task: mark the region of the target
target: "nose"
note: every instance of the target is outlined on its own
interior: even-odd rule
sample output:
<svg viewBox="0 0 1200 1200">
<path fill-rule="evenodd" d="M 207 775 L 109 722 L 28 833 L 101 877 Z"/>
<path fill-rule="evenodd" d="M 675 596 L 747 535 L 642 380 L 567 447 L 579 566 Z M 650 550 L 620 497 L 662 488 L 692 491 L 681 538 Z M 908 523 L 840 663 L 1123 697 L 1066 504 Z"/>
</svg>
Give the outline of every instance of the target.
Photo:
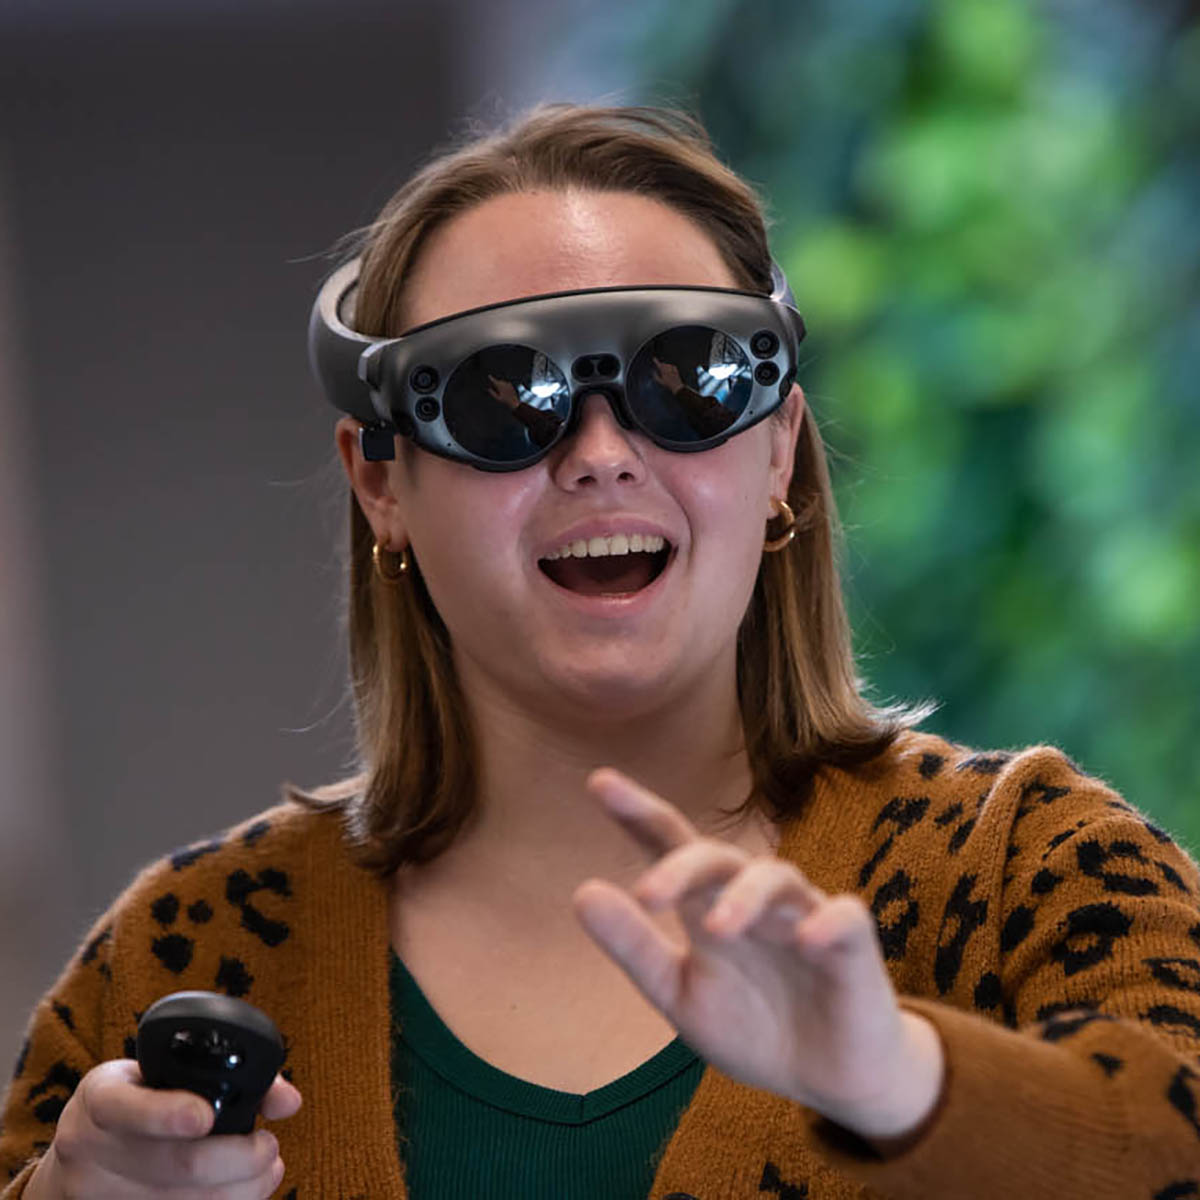
<svg viewBox="0 0 1200 1200">
<path fill-rule="evenodd" d="M 575 429 L 558 445 L 559 455 L 551 468 L 555 481 L 567 491 L 598 486 L 627 485 L 641 483 L 646 477 L 646 468 L 642 454 L 628 431 L 618 423 L 607 395 L 597 392 L 586 396 L 582 401 Z"/>
</svg>

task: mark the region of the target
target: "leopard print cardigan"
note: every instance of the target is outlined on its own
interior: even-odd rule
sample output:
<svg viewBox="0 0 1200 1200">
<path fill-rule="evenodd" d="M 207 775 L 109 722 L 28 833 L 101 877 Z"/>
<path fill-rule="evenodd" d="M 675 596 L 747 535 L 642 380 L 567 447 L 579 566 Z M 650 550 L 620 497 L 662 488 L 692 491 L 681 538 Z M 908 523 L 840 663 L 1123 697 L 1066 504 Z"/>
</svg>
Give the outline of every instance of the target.
<svg viewBox="0 0 1200 1200">
<path fill-rule="evenodd" d="M 765 1196 L 835 1200 L 1022 1197 L 1026 1200 L 1182 1200 L 1200 1196 L 1200 869 L 1170 838 L 1121 798 L 1049 747 L 1002 754 L 975 754 L 929 735 L 909 733 L 867 771 L 823 770 L 803 814 L 782 826 L 780 851 L 826 891 L 860 894 L 875 917 L 882 951 L 903 1004 L 932 1020 L 944 1043 L 948 1070 L 940 1109 L 919 1138 L 888 1157 L 799 1105 L 734 1082 L 709 1067 L 658 1164 L 652 1200 L 729 1200 Z M 0 1148 L 4 1200 L 19 1196 L 71 1093 L 92 1065 L 129 1054 L 139 1014 L 164 992 L 210 988 L 247 999 L 270 1012 L 286 1036 L 286 1072 L 306 1096 L 300 1114 L 274 1126 L 288 1170 L 279 1193 L 286 1200 L 406 1196 L 394 1129 L 389 1057 L 387 884 L 350 863 L 340 818 L 284 804 L 215 839 L 179 851 L 144 871 L 101 919 L 36 1010 L 4 1104 Z"/>
</svg>

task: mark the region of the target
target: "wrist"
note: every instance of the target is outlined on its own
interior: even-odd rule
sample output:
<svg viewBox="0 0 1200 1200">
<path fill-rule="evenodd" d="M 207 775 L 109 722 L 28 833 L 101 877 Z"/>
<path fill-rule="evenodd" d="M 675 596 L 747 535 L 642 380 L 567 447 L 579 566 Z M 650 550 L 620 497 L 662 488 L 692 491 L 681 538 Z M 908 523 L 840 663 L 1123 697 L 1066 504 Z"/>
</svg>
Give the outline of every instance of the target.
<svg viewBox="0 0 1200 1200">
<path fill-rule="evenodd" d="M 891 1084 L 872 1101 L 839 1118 L 839 1123 L 868 1142 L 884 1156 L 898 1153 L 917 1141 L 933 1122 L 944 1098 L 946 1067 L 944 1045 L 935 1027 L 926 1017 L 902 1009 L 901 1020 L 904 1031 L 901 1052 L 891 1073 Z"/>
</svg>

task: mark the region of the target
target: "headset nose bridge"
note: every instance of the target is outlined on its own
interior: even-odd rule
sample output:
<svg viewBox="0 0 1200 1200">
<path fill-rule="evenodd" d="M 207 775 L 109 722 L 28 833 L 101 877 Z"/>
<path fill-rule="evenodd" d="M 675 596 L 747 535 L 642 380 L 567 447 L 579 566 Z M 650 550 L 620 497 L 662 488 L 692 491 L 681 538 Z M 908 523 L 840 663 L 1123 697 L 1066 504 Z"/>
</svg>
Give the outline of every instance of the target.
<svg viewBox="0 0 1200 1200">
<path fill-rule="evenodd" d="M 572 413 L 576 424 L 586 402 L 592 395 L 599 394 L 607 400 L 610 409 L 620 426 L 626 429 L 634 428 L 625 401 L 623 356 L 610 348 L 576 354 L 571 361 L 570 375 L 574 383 Z"/>
<path fill-rule="evenodd" d="M 565 432 L 569 436 L 577 431 L 582 421 L 586 403 L 593 396 L 600 396 L 606 403 L 609 410 L 620 427 L 626 430 L 633 430 L 635 426 L 628 411 L 623 387 L 616 383 L 606 383 L 600 384 L 590 383 L 576 388 L 572 395 L 571 417 Z"/>
<path fill-rule="evenodd" d="M 642 451 L 632 434 L 636 428 L 623 404 L 623 394 L 619 388 L 609 383 L 602 385 L 589 383 L 572 393 L 572 415 L 559 445 L 559 454 L 551 467 L 562 486 L 575 487 L 586 484 L 608 484 L 619 481 L 636 482 L 644 478 L 645 467 Z"/>
</svg>

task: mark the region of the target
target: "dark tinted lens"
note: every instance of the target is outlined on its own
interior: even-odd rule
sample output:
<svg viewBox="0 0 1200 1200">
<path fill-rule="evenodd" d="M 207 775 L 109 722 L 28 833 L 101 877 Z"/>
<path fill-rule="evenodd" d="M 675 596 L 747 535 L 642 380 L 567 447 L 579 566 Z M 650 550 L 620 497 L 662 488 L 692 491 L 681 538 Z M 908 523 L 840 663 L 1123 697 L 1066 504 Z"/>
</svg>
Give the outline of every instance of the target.
<svg viewBox="0 0 1200 1200">
<path fill-rule="evenodd" d="M 731 427 L 748 405 L 754 385 L 751 364 L 736 339 L 714 328 L 696 325 L 675 327 L 648 341 L 635 356 L 626 374 L 627 399 L 636 420 L 656 438 L 675 443 L 696 442 L 718 437 Z"/>
<path fill-rule="evenodd" d="M 570 390 L 561 371 L 540 351 L 521 345 L 501 344 L 476 352 L 456 368 L 446 384 L 442 400 L 445 423 L 459 445 L 480 457 L 500 464 L 528 459 L 556 439 L 570 412 Z"/>
</svg>

